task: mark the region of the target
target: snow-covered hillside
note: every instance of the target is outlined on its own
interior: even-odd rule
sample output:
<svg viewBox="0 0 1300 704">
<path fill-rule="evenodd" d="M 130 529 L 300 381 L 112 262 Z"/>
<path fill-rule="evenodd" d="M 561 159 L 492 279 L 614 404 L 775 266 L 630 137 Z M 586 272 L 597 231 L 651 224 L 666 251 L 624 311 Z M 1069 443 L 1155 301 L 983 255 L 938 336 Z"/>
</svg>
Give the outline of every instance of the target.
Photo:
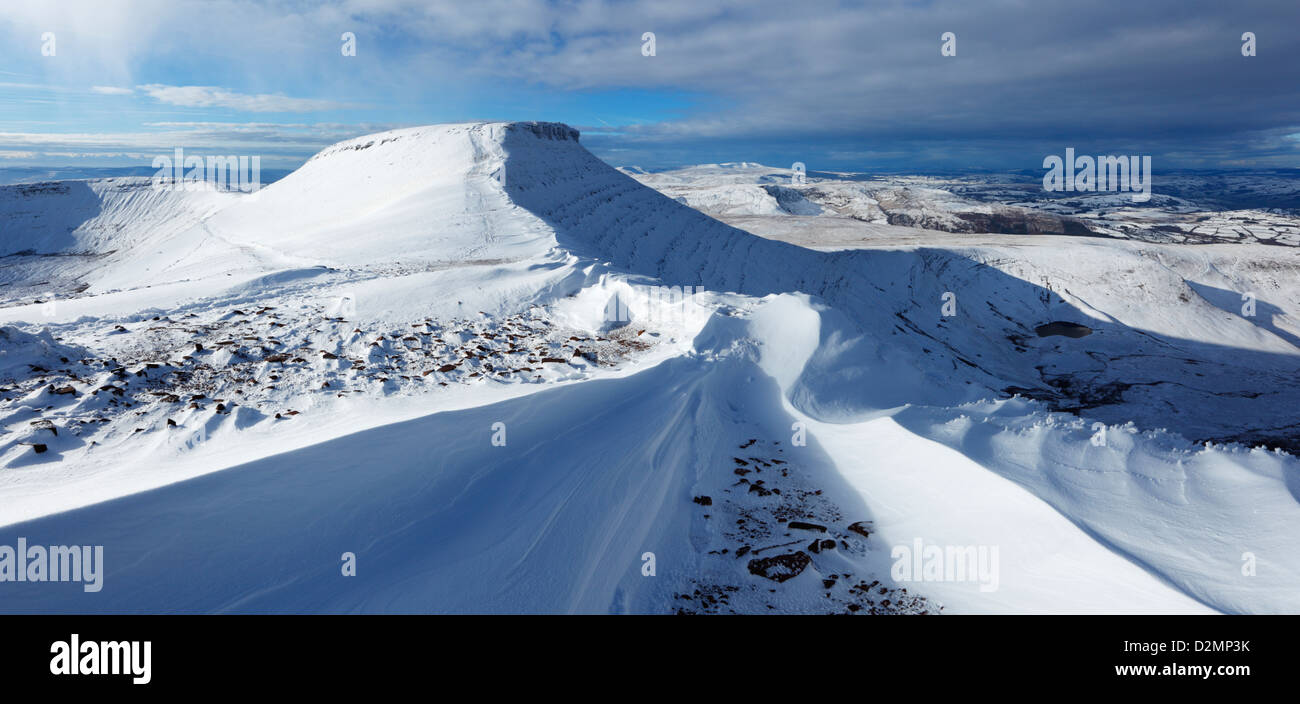
<svg viewBox="0 0 1300 704">
<path fill-rule="evenodd" d="M 469 123 L 398 130 L 339 143 L 259 193 L 155 193 L 143 179 L 0 187 L 0 302 L 0 544 L 104 545 L 104 589 L 86 594 L 79 584 L 0 583 L 0 611 L 793 612 L 1267 612 L 1299 609 L 1300 552 L 1288 538 L 1300 525 L 1300 477 L 1295 457 L 1272 448 L 1299 448 L 1300 264 L 1287 248 L 1232 243 L 1200 247 L 1089 237 L 955 236 L 873 222 L 875 239 L 843 245 L 815 223 L 846 203 L 773 184 L 702 184 L 702 196 L 766 237 L 727 225 L 608 166 L 581 147 L 577 131 L 554 123 Z M 928 560 L 928 547 L 994 556 L 961 578 Z M 770 219 L 806 223 L 798 237 L 762 230 Z M 344 553 L 356 556 L 356 577 L 341 574 Z"/>
<path fill-rule="evenodd" d="M 1044 191 L 1040 174 L 967 174 L 955 176 L 821 172 L 800 174 L 789 169 L 743 163 L 694 166 L 652 173 L 633 167 L 620 170 L 678 201 L 737 226 L 756 224 L 773 234 L 796 235 L 801 230 L 836 230 L 838 240 L 879 240 L 882 224 L 951 233 L 1058 234 L 1117 238 L 1156 243 L 1262 243 L 1286 246 L 1300 246 L 1300 220 L 1296 209 L 1297 187 L 1294 173 L 1287 171 L 1224 174 L 1158 174 L 1150 200 L 1136 205 L 1128 193 L 1109 192 L 1061 193 Z"/>
</svg>

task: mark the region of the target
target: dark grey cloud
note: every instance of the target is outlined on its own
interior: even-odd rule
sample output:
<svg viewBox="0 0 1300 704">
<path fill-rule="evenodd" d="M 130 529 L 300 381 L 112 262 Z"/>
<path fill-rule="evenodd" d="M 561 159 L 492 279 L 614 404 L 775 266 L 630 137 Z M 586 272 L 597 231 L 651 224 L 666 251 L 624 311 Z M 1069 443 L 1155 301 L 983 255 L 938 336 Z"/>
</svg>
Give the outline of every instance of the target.
<svg viewBox="0 0 1300 704">
<path fill-rule="evenodd" d="M 585 128 L 586 142 L 609 160 L 801 160 L 835 167 L 929 165 L 1025 169 L 1069 145 L 1088 153 L 1151 153 L 1159 163 L 1181 166 L 1300 166 L 1300 3 L 1295 0 L 1034 0 L 835 1 L 743 0 L 476 0 L 470 3 L 417 0 L 351 0 L 323 5 L 292 0 L 147 0 L 126 4 L 63 0 L 17 5 L 0 18 L 0 37 L 14 47 L 57 18 L 71 24 L 69 42 L 81 49 L 46 65 L 91 87 L 159 84 L 138 74 L 149 63 L 193 67 L 194 81 L 165 83 L 189 91 L 222 85 L 232 96 L 291 96 L 292 105 L 398 103 L 408 110 L 364 115 L 371 122 L 408 122 L 422 107 L 451 104 L 460 118 L 522 117 L 592 122 L 590 102 L 528 113 L 527 91 L 583 96 L 630 90 L 643 98 L 617 101 L 618 111 Z M 340 28 L 357 32 L 362 48 L 355 62 L 323 69 L 321 53 L 336 52 Z M 940 56 L 940 34 L 957 36 L 957 56 Z M 1241 56 L 1242 32 L 1256 34 L 1257 56 Z M 656 33 L 656 56 L 641 55 L 644 32 Z M 227 87 L 230 76 L 244 77 L 242 90 Z"/>
<path fill-rule="evenodd" d="M 1290 2 L 1004 2 L 859 3 L 751 3 L 709 19 L 658 31 L 658 56 L 642 60 L 614 60 L 610 47 L 589 48 L 587 61 L 575 62 L 570 47 L 529 61 L 535 79 L 584 85 L 663 84 L 727 97 L 723 107 L 674 121 L 619 130 L 624 149 L 661 142 L 709 148 L 707 139 L 758 148 L 797 135 L 836 154 L 906 152 L 923 160 L 942 159 L 944 149 L 993 165 L 1027 164 L 1037 156 L 1069 146 L 1092 151 L 1155 153 L 1181 165 L 1298 165 L 1300 118 L 1300 3 Z M 941 57 L 940 34 L 956 34 L 957 56 Z M 1256 57 L 1242 56 L 1243 32 L 1256 35 Z M 562 69 L 578 63 L 595 68 L 583 74 Z"/>
</svg>

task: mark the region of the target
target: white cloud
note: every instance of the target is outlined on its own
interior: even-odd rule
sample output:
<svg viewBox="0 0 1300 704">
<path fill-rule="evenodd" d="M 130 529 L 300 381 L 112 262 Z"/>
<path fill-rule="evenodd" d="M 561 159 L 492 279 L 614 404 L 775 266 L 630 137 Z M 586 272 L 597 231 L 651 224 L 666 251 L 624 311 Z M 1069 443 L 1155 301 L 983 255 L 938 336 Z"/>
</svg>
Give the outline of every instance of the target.
<svg viewBox="0 0 1300 704">
<path fill-rule="evenodd" d="M 210 86 L 172 86 L 160 84 L 148 84 L 136 87 L 162 103 L 186 107 L 223 108 L 254 112 L 308 112 L 346 108 L 349 104 L 333 101 L 291 97 L 274 94 L 241 94 Z"/>
<path fill-rule="evenodd" d="M 231 123 L 198 122 L 194 123 L 157 123 L 164 130 L 103 133 L 28 132 L 0 132 L 0 159 L 31 159 L 38 156 L 86 159 L 127 158 L 147 163 L 152 156 L 171 153 L 177 146 L 195 152 L 261 156 L 263 165 L 296 166 L 309 156 L 331 144 L 364 134 L 387 130 L 401 125 L 367 123 L 350 125 L 331 123 L 284 125 L 265 123 Z"/>
<path fill-rule="evenodd" d="M 129 88 L 125 88 L 108 86 L 93 86 L 91 90 L 96 94 L 107 95 L 133 95 L 133 90 Z"/>
<path fill-rule="evenodd" d="M 620 140 L 662 145 L 693 139 L 842 137 L 845 151 L 873 151 L 902 140 L 1140 138 L 1149 152 L 1156 131 L 1178 139 L 1243 135 L 1280 127 L 1295 134 L 1300 114 L 1292 94 L 1275 87 L 1296 84 L 1300 63 L 1278 60 L 1300 51 L 1300 33 L 1281 33 L 1271 39 L 1269 56 L 1246 62 L 1232 49 L 1241 33 L 1236 15 L 1218 0 L 1183 0 L 1172 13 L 1169 0 L 1136 7 L 1114 0 L 1061 6 L 1017 0 L 871 0 L 814 0 L 805 7 L 782 0 L 657 0 L 652 3 L 621 0 L 480 0 L 452 3 L 417 0 L 339 0 L 333 3 L 303 3 L 299 0 L 137 0 L 126 4 L 93 0 L 44 0 L 5 7 L 0 46 L 16 47 L 0 74 L 31 84 L 38 75 L 51 86 L 146 85 L 133 91 L 156 99 L 146 119 L 177 117 L 157 106 L 296 114 L 350 107 L 376 108 L 369 120 L 428 113 L 430 119 L 494 117 L 576 119 L 617 127 Z M 1289 4 L 1247 1 L 1257 7 L 1259 25 L 1285 25 Z M 612 102 L 621 113 L 595 113 L 580 95 L 613 90 L 629 96 Z M 39 56 L 31 37 L 58 28 L 58 61 Z M 950 30 L 959 36 L 959 56 L 941 57 L 940 34 Z M 356 57 L 340 55 L 340 33 L 357 35 Z M 657 56 L 641 55 L 641 35 L 656 32 Z M 541 109 L 527 113 L 534 95 Z"/>
</svg>

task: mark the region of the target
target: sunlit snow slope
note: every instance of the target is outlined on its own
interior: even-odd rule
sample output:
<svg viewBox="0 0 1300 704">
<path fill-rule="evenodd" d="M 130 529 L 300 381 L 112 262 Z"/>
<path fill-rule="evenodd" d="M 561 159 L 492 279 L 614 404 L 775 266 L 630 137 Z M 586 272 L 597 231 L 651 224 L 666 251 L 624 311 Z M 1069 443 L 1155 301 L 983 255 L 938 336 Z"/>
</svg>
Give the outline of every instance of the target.
<svg viewBox="0 0 1300 704">
<path fill-rule="evenodd" d="M 816 251 L 734 229 L 639 184 L 582 149 L 577 131 L 552 123 L 474 123 L 405 129 L 351 140 L 326 149 L 294 173 L 257 193 L 146 194 L 148 183 L 67 182 L 36 191 L 2 188 L 6 339 L 0 404 L 0 543 L 105 545 L 104 590 L 86 594 L 78 584 L 0 583 L 0 611 L 797 612 L 1268 612 L 1300 610 L 1299 481 L 1295 457 L 1267 448 L 1296 446 L 1298 263 L 1254 245 L 1190 248 L 1064 237 L 1017 243 Z M 895 547 L 997 547 L 994 580 L 899 580 Z M 1087 337 L 1038 337 L 1035 327 L 1060 320 L 1090 327 Z M 1262 316 L 1240 316 L 1231 296 L 1257 290 Z M 700 287 L 687 301 L 661 296 L 657 287 Z M 356 577 L 341 574 L 342 554 L 356 555 Z"/>
</svg>

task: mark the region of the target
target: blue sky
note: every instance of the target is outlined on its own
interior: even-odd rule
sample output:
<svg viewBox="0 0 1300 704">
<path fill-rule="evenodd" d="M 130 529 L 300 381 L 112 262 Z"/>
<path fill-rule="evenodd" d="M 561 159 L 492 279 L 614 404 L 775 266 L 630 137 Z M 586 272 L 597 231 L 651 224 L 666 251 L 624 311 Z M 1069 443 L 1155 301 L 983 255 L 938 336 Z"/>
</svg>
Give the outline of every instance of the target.
<svg viewBox="0 0 1300 704">
<path fill-rule="evenodd" d="M 264 168 L 291 168 L 330 142 L 393 127 L 476 119 L 563 121 L 580 129 L 586 146 L 612 164 L 657 167 L 719 161 L 804 162 L 813 170 L 1040 169 L 1043 157 L 1073 147 L 1085 154 L 1152 154 L 1159 168 L 1259 168 L 1300 166 L 1300 4 L 1290 0 L 1259 2 L 1094 0 L 1086 4 L 1003 0 L 931 2 L 739 1 L 348 0 L 332 3 L 268 0 L 55 2 L 6 3 L 0 18 L 0 165 L 143 165 L 177 147 L 196 153 L 261 155 Z M 956 34 L 956 56 L 941 56 L 942 33 Z M 1256 34 L 1256 57 L 1243 57 L 1241 34 Z M 342 55 L 344 31 L 356 35 L 356 56 Z M 655 33 L 655 56 L 643 56 L 643 33 Z"/>
</svg>

